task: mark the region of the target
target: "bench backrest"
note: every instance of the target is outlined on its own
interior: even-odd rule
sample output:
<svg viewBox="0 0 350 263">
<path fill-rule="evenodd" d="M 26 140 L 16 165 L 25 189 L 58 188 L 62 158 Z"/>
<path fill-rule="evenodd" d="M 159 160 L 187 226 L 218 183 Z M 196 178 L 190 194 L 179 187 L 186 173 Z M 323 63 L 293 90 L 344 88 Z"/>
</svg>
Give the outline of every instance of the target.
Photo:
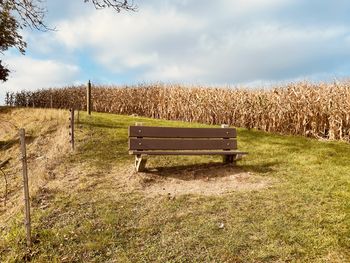
<svg viewBox="0 0 350 263">
<path fill-rule="evenodd" d="M 161 127 L 139 126 L 129 126 L 129 150 L 237 150 L 236 132 L 236 128 L 183 128 Z"/>
</svg>

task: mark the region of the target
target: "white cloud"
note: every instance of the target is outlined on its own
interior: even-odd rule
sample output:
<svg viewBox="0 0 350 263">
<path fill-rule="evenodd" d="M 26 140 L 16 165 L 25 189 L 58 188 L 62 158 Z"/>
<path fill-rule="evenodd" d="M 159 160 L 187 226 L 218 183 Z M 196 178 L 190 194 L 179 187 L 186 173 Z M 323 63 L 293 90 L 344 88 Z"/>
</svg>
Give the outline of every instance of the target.
<svg viewBox="0 0 350 263">
<path fill-rule="evenodd" d="M 251 22 L 237 27 L 221 26 L 220 22 L 202 18 L 196 14 L 192 15 L 175 12 L 173 8 L 169 7 L 162 9 L 146 8 L 139 13 L 131 15 L 127 14 L 116 15 L 110 12 L 103 13 L 99 12 L 93 13 L 89 18 L 77 17 L 70 21 L 63 21 L 59 26 L 60 30 L 57 36 L 57 41 L 65 44 L 68 49 L 75 50 L 82 48 L 88 48 L 92 50 L 92 57 L 106 69 L 121 74 L 136 70 L 140 71 L 135 81 L 193 81 L 207 83 L 239 83 L 250 82 L 261 79 L 275 79 L 297 77 L 312 74 L 328 65 L 316 65 L 312 68 L 304 68 L 313 63 L 319 63 L 318 58 L 327 58 L 335 54 L 335 44 L 344 46 L 346 41 L 338 43 L 347 34 L 348 29 L 342 26 L 333 26 L 326 28 L 320 28 L 316 26 L 299 27 L 291 25 L 286 25 L 275 22 Z M 256 10 L 276 8 L 289 3 L 289 1 L 266 0 L 260 1 L 246 1 L 240 0 L 233 3 L 224 0 L 227 9 L 235 7 L 246 12 L 256 12 Z M 350 55 L 344 48 L 341 56 Z"/>
<path fill-rule="evenodd" d="M 191 0 L 138 1 L 139 12 L 117 14 L 111 10 L 96 11 L 87 4 L 81 10 L 79 2 L 64 0 L 55 4 L 57 8 L 61 8 L 52 24 L 58 28 L 57 32 L 39 34 L 27 34 L 29 48 L 35 46 L 31 55 L 38 55 L 47 59 L 35 60 L 28 56 L 13 64 L 18 73 L 12 75 L 13 79 L 8 82 L 11 89 L 19 89 L 24 85 L 38 88 L 42 86 L 58 86 L 77 81 L 78 76 L 86 78 L 97 77 L 109 83 L 116 79 L 130 83 L 141 81 L 163 81 L 210 84 L 258 83 L 308 78 L 312 79 L 349 74 L 350 51 L 349 47 L 350 23 L 339 9 L 334 7 L 334 3 L 321 3 L 317 1 L 287 0 L 222 0 L 215 1 Z M 50 69 L 58 74 L 47 74 L 43 77 L 38 73 L 37 77 L 24 79 L 34 70 L 38 71 Z M 34 64 L 33 69 L 23 69 L 23 63 Z M 71 62 L 80 63 L 81 72 Z M 62 8 L 68 6 L 69 12 L 68 16 Z M 343 2 L 341 10 L 350 5 Z M 332 7 L 332 16 L 326 12 Z"/>
<path fill-rule="evenodd" d="M 3 104 L 5 95 L 7 91 L 34 90 L 42 88 L 54 87 L 66 85 L 75 80 L 79 72 L 79 67 L 75 65 L 72 65 L 52 60 L 40 60 L 25 56 L 18 55 L 18 56 L 11 55 L 6 58 L 6 63 L 11 72 L 11 74 L 8 81 L 0 84 L 0 104 Z"/>
<path fill-rule="evenodd" d="M 196 67 L 184 65 L 178 65 L 174 64 L 172 65 L 156 66 L 150 71 L 145 73 L 144 76 L 147 80 L 148 79 L 155 81 L 158 81 L 162 79 L 173 80 L 186 80 L 190 79 L 195 80 L 196 78 L 200 78 L 203 74 L 202 70 L 200 67 Z"/>
<path fill-rule="evenodd" d="M 245 15 L 251 13 L 261 12 L 265 10 L 266 10 L 270 11 L 274 9 L 280 8 L 289 4 L 293 3 L 293 1 L 289 0 L 232 0 L 223 0 L 222 6 L 224 6 L 227 10 L 231 10 L 237 14 Z"/>
<path fill-rule="evenodd" d="M 203 27 L 203 21 L 179 14 L 173 10 L 169 10 L 162 12 L 152 9 L 146 9 L 141 12 L 133 15 L 127 14 L 123 14 L 117 15 L 112 12 L 94 12 L 89 18 L 79 17 L 71 21 L 63 21 L 59 25 L 60 30 L 57 35 L 57 41 L 65 44 L 68 49 L 75 50 L 85 47 L 93 49 L 93 55 L 97 61 L 108 67 L 117 71 L 121 68 L 128 69 L 143 66 L 155 65 L 160 62 L 159 53 L 159 47 L 168 39 L 178 35 L 177 41 L 181 41 L 184 33 L 195 33 Z M 171 48 L 170 46 L 161 47 L 165 49 Z M 177 45 L 177 42 L 169 43 L 170 44 Z"/>
<path fill-rule="evenodd" d="M 297 77 L 311 75 L 320 70 L 332 68 L 332 58 L 345 58 L 350 56 L 350 52 L 345 48 L 346 44 L 342 39 L 346 31 L 344 28 L 304 28 L 284 27 L 277 25 L 255 25 L 252 29 L 233 32 L 228 32 L 222 36 L 214 37 L 207 37 L 199 43 L 207 55 L 200 58 L 197 62 L 198 66 L 209 69 L 212 67 L 211 76 L 205 80 L 213 80 L 217 82 L 221 80 L 233 83 L 242 82 L 249 82 L 258 79 L 275 79 Z"/>
</svg>

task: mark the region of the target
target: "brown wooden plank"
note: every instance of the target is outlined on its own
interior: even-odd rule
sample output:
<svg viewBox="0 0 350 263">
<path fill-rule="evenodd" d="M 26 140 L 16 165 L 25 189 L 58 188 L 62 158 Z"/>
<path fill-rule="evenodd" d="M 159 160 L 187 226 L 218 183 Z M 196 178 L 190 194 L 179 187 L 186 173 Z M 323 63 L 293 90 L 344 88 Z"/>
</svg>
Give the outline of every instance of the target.
<svg viewBox="0 0 350 263">
<path fill-rule="evenodd" d="M 236 138 L 237 134 L 235 128 L 184 128 L 162 127 L 140 126 L 129 126 L 129 137 L 142 137 L 165 138 Z"/>
<path fill-rule="evenodd" d="M 132 150 L 215 150 L 225 149 L 226 150 L 237 149 L 237 143 L 235 139 L 174 139 L 161 139 L 139 138 L 129 138 L 129 149 Z"/>
<path fill-rule="evenodd" d="M 129 154 L 136 155 L 140 155 L 138 154 L 145 155 L 235 155 L 239 154 L 240 155 L 244 155 L 248 154 L 247 152 L 235 151 L 188 151 L 140 151 L 137 150 L 133 151 L 129 151 Z"/>
</svg>

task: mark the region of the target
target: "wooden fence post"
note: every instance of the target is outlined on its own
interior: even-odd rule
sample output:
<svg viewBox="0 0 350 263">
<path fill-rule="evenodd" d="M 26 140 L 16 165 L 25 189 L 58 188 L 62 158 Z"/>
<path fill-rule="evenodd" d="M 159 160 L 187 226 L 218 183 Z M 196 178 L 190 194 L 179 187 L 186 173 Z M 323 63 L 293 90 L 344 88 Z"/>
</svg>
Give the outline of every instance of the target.
<svg viewBox="0 0 350 263">
<path fill-rule="evenodd" d="M 72 146 L 72 150 L 74 150 L 75 146 L 74 133 L 74 108 L 71 108 L 70 111 L 71 115 L 70 113 L 70 126 L 69 124 L 70 129 L 70 133 L 69 133 L 71 137 L 70 140 Z"/>
<path fill-rule="evenodd" d="M 91 82 L 89 79 L 87 87 L 87 114 L 90 115 L 91 115 Z"/>
<path fill-rule="evenodd" d="M 50 98 L 50 107 L 52 110 L 53 106 L 53 96 L 51 93 Z"/>
<path fill-rule="evenodd" d="M 21 157 L 22 162 L 23 180 L 24 193 L 25 211 L 25 222 L 26 232 L 27 242 L 27 246 L 30 247 L 32 243 L 31 240 L 31 223 L 30 206 L 29 195 L 28 176 L 27 161 L 26 152 L 25 131 L 24 129 L 20 129 L 19 132 L 21 149 L 22 159 Z"/>
</svg>

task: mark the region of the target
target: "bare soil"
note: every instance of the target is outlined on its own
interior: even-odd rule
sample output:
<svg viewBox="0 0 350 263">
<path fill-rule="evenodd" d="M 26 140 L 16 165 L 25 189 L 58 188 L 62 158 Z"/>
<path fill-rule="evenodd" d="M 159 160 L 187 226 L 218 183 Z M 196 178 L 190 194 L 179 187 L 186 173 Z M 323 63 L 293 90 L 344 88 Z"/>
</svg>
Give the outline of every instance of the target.
<svg viewBox="0 0 350 263">
<path fill-rule="evenodd" d="M 255 191 L 270 187 L 273 183 L 272 179 L 256 175 L 250 172 L 243 171 L 238 167 L 233 167 L 229 165 L 225 165 L 218 163 L 213 164 L 182 167 L 178 167 L 159 169 L 152 169 L 146 172 L 138 173 L 134 172 L 134 167 L 129 166 L 119 172 L 115 171 L 115 175 L 118 181 L 123 178 L 126 185 L 132 189 L 143 193 L 149 196 L 165 195 L 172 197 L 189 194 L 195 194 L 209 196 L 215 196 L 229 193 L 235 191 Z"/>
</svg>

